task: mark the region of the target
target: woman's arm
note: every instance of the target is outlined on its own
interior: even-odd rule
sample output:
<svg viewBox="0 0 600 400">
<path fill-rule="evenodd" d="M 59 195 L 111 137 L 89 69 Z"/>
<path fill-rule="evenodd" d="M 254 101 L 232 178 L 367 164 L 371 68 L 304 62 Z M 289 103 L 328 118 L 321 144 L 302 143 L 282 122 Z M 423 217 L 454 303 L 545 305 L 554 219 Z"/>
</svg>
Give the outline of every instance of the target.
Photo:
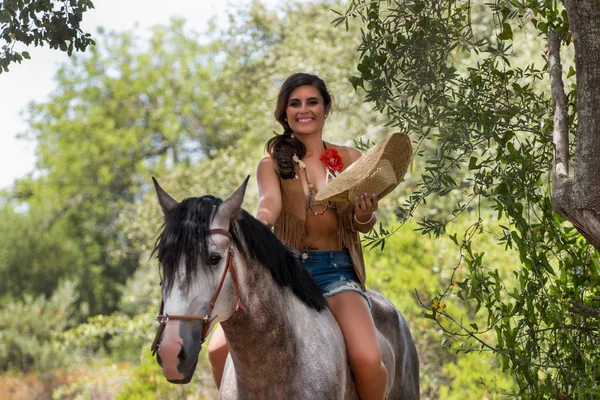
<svg viewBox="0 0 600 400">
<path fill-rule="evenodd" d="M 277 164 L 271 157 L 264 157 L 259 163 L 257 170 L 257 179 L 259 194 L 259 203 L 256 218 L 268 227 L 272 227 L 278 219 L 281 212 L 282 204 L 280 181 L 277 171 Z"/>
<path fill-rule="evenodd" d="M 374 213 L 378 208 L 378 201 L 377 194 L 373 193 L 363 193 L 354 199 L 354 211 L 353 224 L 356 230 L 363 233 L 369 232 L 375 225 L 377 221 L 376 215 Z M 349 147 L 348 148 L 350 159 L 350 164 L 356 161 L 362 155 L 359 151 L 353 148 Z"/>
</svg>

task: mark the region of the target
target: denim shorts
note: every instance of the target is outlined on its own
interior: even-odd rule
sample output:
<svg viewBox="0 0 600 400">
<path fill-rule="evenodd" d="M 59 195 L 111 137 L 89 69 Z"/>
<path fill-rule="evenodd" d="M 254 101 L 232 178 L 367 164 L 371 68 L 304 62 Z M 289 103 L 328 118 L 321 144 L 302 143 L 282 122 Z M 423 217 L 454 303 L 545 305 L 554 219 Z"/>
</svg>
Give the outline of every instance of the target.
<svg viewBox="0 0 600 400">
<path fill-rule="evenodd" d="M 302 257 L 304 261 L 304 267 L 308 270 L 312 277 L 320 288 L 325 298 L 349 291 L 356 292 L 363 296 L 371 309 L 371 302 L 363 291 L 358 277 L 353 266 L 348 250 L 340 251 L 320 251 L 306 250 L 302 252 Z"/>
</svg>

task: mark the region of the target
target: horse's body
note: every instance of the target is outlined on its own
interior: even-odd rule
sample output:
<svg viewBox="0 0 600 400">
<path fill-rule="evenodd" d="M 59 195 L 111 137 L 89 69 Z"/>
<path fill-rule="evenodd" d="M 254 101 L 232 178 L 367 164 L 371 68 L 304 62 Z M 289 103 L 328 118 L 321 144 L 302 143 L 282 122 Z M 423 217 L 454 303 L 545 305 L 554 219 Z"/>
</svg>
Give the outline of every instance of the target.
<svg viewBox="0 0 600 400">
<path fill-rule="evenodd" d="M 351 400 L 358 399 L 347 358 L 345 345 L 341 330 L 330 312 L 326 310 L 319 312 L 308 308 L 294 297 L 293 293 L 282 293 L 275 297 L 266 296 L 262 299 L 250 300 L 249 309 L 262 308 L 270 310 L 268 319 L 254 321 L 248 316 L 240 312 L 222 324 L 230 349 L 230 356 L 227 362 L 221 386 L 220 399 L 340 399 Z M 388 371 L 388 399 L 415 399 L 419 398 L 418 375 L 418 362 L 414 345 L 404 318 L 388 300 L 377 292 L 368 291 L 373 304 L 373 315 L 378 332 L 383 361 Z M 279 313 L 277 317 L 272 317 L 272 311 Z"/>
<path fill-rule="evenodd" d="M 248 214 L 240 210 L 245 184 L 228 199 L 213 210 L 190 216 L 188 211 L 181 209 L 186 200 L 179 205 L 157 186 L 158 196 L 166 216 L 165 228 L 157 245 L 166 286 L 164 292 L 164 315 L 171 314 L 171 320 L 165 327 L 164 336 L 158 335 L 158 357 L 168 381 L 179 383 L 188 383 L 194 371 L 200 349 L 200 331 L 204 336 L 216 322 L 221 322 L 230 350 L 221 384 L 219 398 L 224 400 L 245 399 L 299 399 L 358 399 L 341 330 L 327 307 L 316 285 L 303 268 L 297 254 L 281 244 L 268 229 Z M 419 399 L 418 359 L 415 346 L 405 320 L 395 307 L 378 292 L 368 291 L 373 305 L 372 314 L 377 328 L 382 357 L 388 371 L 388 399 Z M 179 239 L 190 242 L 198 232 L 212 234 L 199 240 L 198 247 L 206 246 L 205 250 L 191 250 L 190 246 L 179 243 L 179 257 L 173 255 Z M 229 278 L 224 255 L 231 240 L 234 244 L 231 267 L 236 273 Z M 195 233 L 177 233 L 189 228 L 189 217 L 205 219 L 197 223 L 206 226 Z M 200 316 L 206 315 L 213 320 L 206 326 Z M 186 262 L 194 255 L 198 256 L 198 262 Z M 246 310 L 236 307 L 238 297 Z M 233 232 L 229 241 L 223 230 Z M 222 291 L 217 289 L 221 276 L 223 281 Z M 169 226 L 179 221 L 180 226 Z M 177 265 L 167 265 L 174 260 Z M 213 264 L 212 270 L 205 264 Z"/>
</svg>

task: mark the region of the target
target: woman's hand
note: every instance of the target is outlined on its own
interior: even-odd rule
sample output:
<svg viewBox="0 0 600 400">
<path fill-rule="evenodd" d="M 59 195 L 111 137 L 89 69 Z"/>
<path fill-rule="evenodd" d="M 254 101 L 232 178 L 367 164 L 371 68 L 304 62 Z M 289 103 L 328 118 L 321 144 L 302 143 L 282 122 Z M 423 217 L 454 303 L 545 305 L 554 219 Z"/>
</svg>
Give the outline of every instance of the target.
<svg viewBox="0 0 600 400">
<path fill-rule="evenodd" d="M 355 227 L 360 231 L 364 232 L 370 230 L 374 224 L 375 220 L 374 212 L 378 209 L 378 199 L 376 193 L 370 194 L 364 193 L 354 199 Z"/>
</svg>

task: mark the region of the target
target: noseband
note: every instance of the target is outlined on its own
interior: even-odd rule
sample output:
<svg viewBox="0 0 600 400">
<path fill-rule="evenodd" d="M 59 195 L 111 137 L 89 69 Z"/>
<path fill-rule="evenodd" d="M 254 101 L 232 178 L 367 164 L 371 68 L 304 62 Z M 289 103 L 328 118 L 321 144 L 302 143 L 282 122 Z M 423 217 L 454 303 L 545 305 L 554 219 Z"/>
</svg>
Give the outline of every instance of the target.
<svg viewBox="0 0 600 400">
<path fill-rule="evenodd" d="M 160 324 L 154 340 L 151 347 L 153 357 L 158 350 L 161 342 L 164 331 L 169 320 L 196 321 L 204 321 L 201 337 L 201 343 L 204 343 L 209 332 L 209 327 L 212 322 L 217 316 L 211 318 L 211 314 L 214 308 L 228 272 L 230 272 L 233 280 L 237 301 L 236 306 L 236 312 L 240 307 L 243 312 L 247 314 L 247 310 L 241 301 L 239 290 L 239 286 L 236 273 L 233 267 L 233 243 L 231 233 L 223 229 L 213 229 L 208 231 L 209 235 L 216 234 L 220 234 L 229 238 L 231 242 L 229 248 L 227 258 L 227 263 L 216 292 L 209 306 L 207 314 L 203 317 L 199 316 L 177 315 L 170 315 L 164 312 L 164 300 L 161 300 L 160 312 L 156 319 Z"/>
</svg>

